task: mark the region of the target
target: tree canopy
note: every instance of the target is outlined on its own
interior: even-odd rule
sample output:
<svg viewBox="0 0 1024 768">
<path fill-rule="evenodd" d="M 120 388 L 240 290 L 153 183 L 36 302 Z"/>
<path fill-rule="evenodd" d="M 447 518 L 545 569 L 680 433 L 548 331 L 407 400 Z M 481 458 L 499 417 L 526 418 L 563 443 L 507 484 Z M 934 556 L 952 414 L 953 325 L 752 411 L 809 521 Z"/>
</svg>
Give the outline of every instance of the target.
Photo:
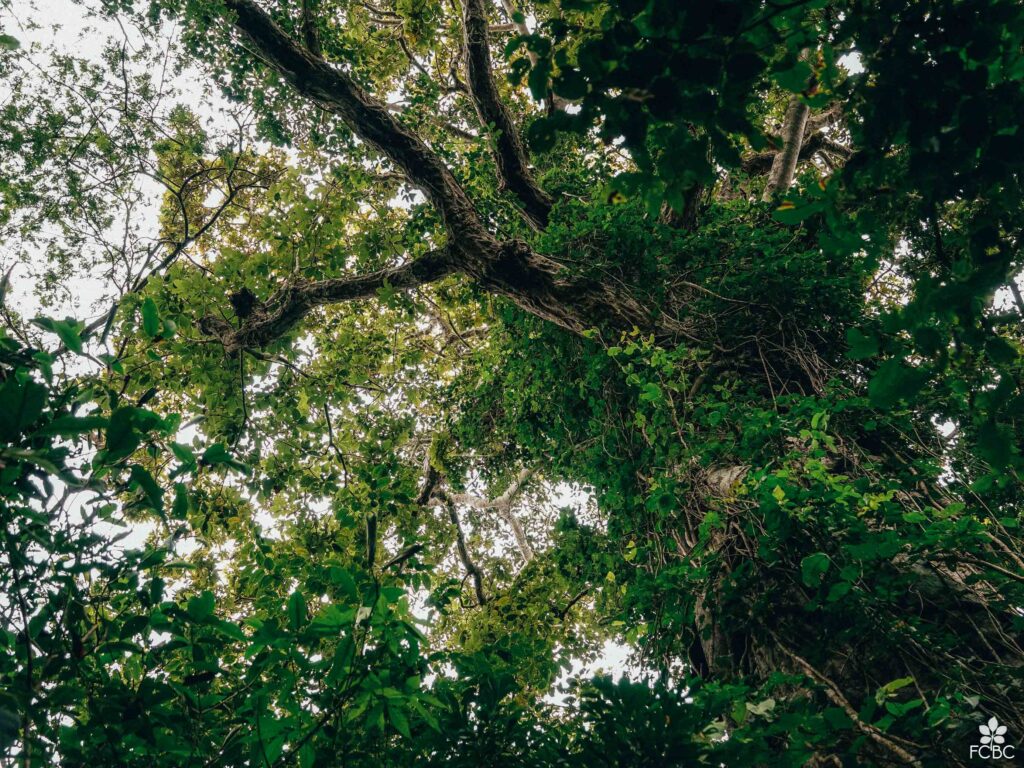
<svg viewBox="0 0 1024 768">
<path fill-rule="evenodd" d="M 1024 150 L 1024 6 L 1017 0 L 97 0 L 0 0 L 0 702 L 0 762 L 21 766 L 301 766 L 951 766 L 971 763 L 970 745 L 1013 746 L 1024 739 L 1024 297 Z M 628 654 L 628 665 L 608 662 L 609 647 Z"/>
</svg>

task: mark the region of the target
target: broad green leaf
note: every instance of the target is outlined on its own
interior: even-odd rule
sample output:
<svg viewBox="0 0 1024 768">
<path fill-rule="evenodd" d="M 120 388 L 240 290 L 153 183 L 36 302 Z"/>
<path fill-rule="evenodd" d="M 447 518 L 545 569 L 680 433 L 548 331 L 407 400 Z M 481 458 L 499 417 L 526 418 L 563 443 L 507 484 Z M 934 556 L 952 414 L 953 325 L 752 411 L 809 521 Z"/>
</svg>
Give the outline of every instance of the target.
<svg viewBox="0 0 1024 768">
<path fill-rule="evenodd" d="M 388 706 L 388 712 L 389 718 L 391 723 L 399 733 L 407 739 L 411 739 L 411 732 L 408 720 L 401 708 L 397 706 Z"/>
<path fill-rule="evenodd" d="M 824 553 L 819 552 L 805 557 L 801 560 L 801 575 L 803 583 L 809 587 L 816 587 L 821 584 L 825 574 L 828 570 L 830 566 L 830 558 Z"/>
<path fill-rule="evenodd" d="M 143 330 L 147 337 L 154 338 L 160 333 L 161 327 L 161 322 L 159 312 L 155 302 L 151 297 L 148 297 L 142 302 L 141 309 Z"/>
<path fill-rule="evenodd" d="M 292 631 L 296 632 L 302 629 L 305 625 L 307 621 L 307 606 L 305 598 L 301 592 L 295 591 L 290 595 L 287 606 L 289 625 Z"/>
<path fill-rule="evenodd" d="M 23 431 L 40 417 L 46 400 L 47 391 L 45 387 L 30 379 L 23 381 L 12 375 L 0 387 L 0 441 L 11 443 L 16 442 Z"/>
<path fill-rule="evenodd" d="M 198 623 L 203 622 L 213 614 L 215 607 L 215 597 L 213 593 L 209 591 L 205 591 L 189 600 L 187 606 L 187 611 L 191 619 Z"/>
<path fill-rule="evenodd" d="M 879 350 L 878 340 L 873 336 L 867 335 L 857 328 L 852 328 L 847 330 L 846 336 L 848 347 L 847 355 L 850 359 L 857 360 L 867 359 L 876 356 Z"/>
</svg>

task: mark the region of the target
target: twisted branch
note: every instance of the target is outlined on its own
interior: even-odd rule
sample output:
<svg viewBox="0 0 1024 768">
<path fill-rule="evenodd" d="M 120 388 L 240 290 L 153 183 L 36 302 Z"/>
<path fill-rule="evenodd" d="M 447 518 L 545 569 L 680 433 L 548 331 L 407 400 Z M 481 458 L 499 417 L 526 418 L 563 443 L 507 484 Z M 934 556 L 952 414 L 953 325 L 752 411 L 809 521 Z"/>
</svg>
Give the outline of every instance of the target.
<svg viewBox="0 0 1024 768">
<path fill-rule="evenodd" d="M 464 31 L 467 56 L 467 79 L 471 96 L 483 127 L 492 127 L 493 153 L 497 166 L 501 187 L 510 190 L 522 203 L 522 212 L 529 223 L 538 228 L 546 226 L 552 205 L 551 199 L 536 183 L 529 169 L 525 149 L 511 115 L 497 91 L 491 64 L 488 37 L 488 22 L 483 0 L 464 0 Z"/>
<path fill-rule="evenodd" d="M 287 284 L 266 302 L 257 305 L 237 330 L 220 317 L 208 316 L 200 322 L 202 331 L 219 339 L 228 353 L 233 354 L 243 349 L 262 347 L 286 333 L 316 307 L 372 297 L 383 288 L 402 290 L 430 283 L 456 271 L 457 267 L 447 248 L 430 252 L 401 266 L 384 269 L 363 275 Z"/>
</svg>

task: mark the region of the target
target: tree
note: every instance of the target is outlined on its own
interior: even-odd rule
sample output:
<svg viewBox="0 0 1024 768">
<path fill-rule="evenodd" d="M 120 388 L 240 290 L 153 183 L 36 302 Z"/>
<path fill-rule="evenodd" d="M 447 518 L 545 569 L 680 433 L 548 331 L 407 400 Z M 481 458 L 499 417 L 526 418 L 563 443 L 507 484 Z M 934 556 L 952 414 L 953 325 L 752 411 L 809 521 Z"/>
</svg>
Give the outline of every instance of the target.
<svg viewBox="0 0 1024 768">
<path fill-rule="evenodd" d="M 157 236 L 126 235 L 111 250 L 112 305 L 89 325 L 42 324 L 63 341 L 58 354 L 90 353 L 103 370 L 68 376 L 107 382 L 106 451 L 121 399 L 132 399 L 196 426 L 209 446 L 199 455 L 173 420 L 134 486 L 152 501 L 184 471 L 194 472 L 175 515 L 195 545 L 185 574 L 163 562 L 149 567 L 178 590 L 133 631 L 160 630 L 129 651 L 142 667 L 124 681 L 131 703 L 94 711 L 39 689 L 22 697 L 37 714 L 10 749 L 27 763 L 38 750 L 73 763 L 95 747 L 97 723 L 131 740 L 104 759 L 213 765 L 496 764 L 960 765 L 989 717 L 1023 734 L 1021 485 L 1021 297 L 1022 165 L 1016 134 L 1024 105 L 1024 7 L 997 0 L 766 3 L 759 0 L 493 3 L 175 1 L 103 5 L 102 13 L 152 40 L 173 25 L 182 35 L 167 47 L 110 45 L 100 65 L 55 58 L 40 89 L 11 35 L 4 71 L 12 86 L 1 151 L 17 154 L 31 135 L 37 154 L 4 190 L 4 219 L 26 243 L 46 241 L 45 221 L 61 223 L 55 284 L 87 260 L 81 221 L 109 242 L 111 221 L 137 233 L 138 209 L 109 217 L 110 200 L 132 200 L 142 175 L 163 186 Z M 564 713 L 541 698 L 571 661 L 591 656 L 606 637 L 627 643 L 650 676 L 646 683 L 578 678 Z M 161 108 L 166 95 L 146 77 L 158 55 L 213 81 L 228 103 Z M 83 185 L 82 157 L 94 157 L 117 171 Z M 66 86 L 76 66 L 92 78 L 85 100 Z M 69 204 L 54 210 L 55 178 L 69 178 Z M 31 648 L 11 676 L 24 690 Z M 174 717 L 187 717 L 188 734 L 171 735 Z M 165 660 L 185 648 L 193 666 Z M 13 335 L 29 331 L 8 311 Z M 148 695 L 155 674 L 167 691 Z"/>
</svg>

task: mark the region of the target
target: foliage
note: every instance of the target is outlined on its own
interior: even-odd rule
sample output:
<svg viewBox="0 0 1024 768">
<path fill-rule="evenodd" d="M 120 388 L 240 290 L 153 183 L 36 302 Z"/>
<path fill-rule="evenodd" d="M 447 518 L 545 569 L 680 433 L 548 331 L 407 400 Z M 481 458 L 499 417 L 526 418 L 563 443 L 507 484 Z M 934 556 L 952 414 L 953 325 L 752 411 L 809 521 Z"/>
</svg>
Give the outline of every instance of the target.
<svg viewBox="0 0 1024 768">
<path fill-rule="evenodd" d="M 0 751 L 23 765 L 358 766 L 961 765 L 990 716 L 1024 734 L 1022 460 L 1021 154 L 1018 121 L 1024 110 L 1024 5 L 1008 0 L 762 2 L 758 0 L 487 3 L 199 0 L 90 6 L 112 38 L 90 55 L 51 48 L 2 17 L 0 74 L 11 98 L 0 111 L 0 226 L 5 243 L 0 364 L 0 687 Z M 601 669 L 609 646 L 629 653 L 630 675 Z M 89 321 L 32 317 L 40 306 L 73 310 Z M 777 161 L 795 146 L 795 172 L 783 179 Z M 82 297 L 98 281 L 95 307 Z"/>
</svg>

